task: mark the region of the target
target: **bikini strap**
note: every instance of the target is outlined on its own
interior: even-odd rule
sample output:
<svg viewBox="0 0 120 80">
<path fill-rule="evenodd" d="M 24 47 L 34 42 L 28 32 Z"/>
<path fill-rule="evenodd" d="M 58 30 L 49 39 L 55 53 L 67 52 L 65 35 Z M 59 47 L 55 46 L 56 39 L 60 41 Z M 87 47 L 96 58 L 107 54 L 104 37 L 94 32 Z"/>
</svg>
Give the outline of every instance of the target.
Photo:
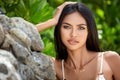
<svg viewBox="0 0 120 80">
<path fill-rule="evenodd" d="M 103 73 L 103 64 L 104 56 L 104 52 L 102 52 L 101 55 L 101 59 L 100 66 L 100 70 L 98 78 L 98 80 L 106 80 Z"/>
<path fill-rule="evenodd" d="M 64 65 L 64 60 L 62 60 L 62 72 L 63 80 L 66 80 L 65 77 Z"/>
<path fill-rule="evenodd" d="M 100 74 L 103 74 L 103 62 L 104 58 L 103 55 L 104 57 L 104 52 L 101 53 L 101 57 L 100 68 Z"/>
</svg>

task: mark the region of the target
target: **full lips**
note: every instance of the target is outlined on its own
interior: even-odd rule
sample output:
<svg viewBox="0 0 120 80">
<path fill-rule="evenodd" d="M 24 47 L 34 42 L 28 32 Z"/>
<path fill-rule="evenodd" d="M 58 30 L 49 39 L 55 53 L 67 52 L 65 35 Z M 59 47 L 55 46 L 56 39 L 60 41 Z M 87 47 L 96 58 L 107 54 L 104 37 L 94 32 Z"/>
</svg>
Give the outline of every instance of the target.
<svg viewBox="0 0 120 80">
<path fill-rule="evenodd" d="M 72 44 L 76 44 L 80 42 L 78 41 L 73 39 L 69 39 L 71 40 L 68 40 L 68 43 Z"/>
</svg>

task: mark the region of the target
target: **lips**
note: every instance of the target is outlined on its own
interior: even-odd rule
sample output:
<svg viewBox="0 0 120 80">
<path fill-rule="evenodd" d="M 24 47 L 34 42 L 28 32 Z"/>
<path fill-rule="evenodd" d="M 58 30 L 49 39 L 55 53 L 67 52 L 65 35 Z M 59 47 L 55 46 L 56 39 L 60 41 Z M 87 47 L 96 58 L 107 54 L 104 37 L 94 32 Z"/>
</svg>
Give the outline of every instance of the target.
<svg viewBox="0 0 120 80">
<path fill-rule="evenodd" d="M 80 42 L 78 41 L 73 39 L 69 39 L 68 42 L 69 44 L 74 45 Z"/>
</svg>

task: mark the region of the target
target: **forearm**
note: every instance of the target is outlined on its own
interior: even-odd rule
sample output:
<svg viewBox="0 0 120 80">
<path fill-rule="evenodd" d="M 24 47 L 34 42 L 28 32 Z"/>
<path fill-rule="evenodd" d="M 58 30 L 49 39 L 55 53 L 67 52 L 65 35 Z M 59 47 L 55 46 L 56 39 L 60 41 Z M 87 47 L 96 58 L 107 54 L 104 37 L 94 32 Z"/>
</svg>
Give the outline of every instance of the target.
<svg viewBox="0 0 120 80">
<path fill-rule="evenodd" d="M 56 25 L 57 23 L 57 21 L 53 18 L 51 19 L 50 19 L 42 23 L 37 24 L 36 26 L 39 32 L 46 29 Z"/>
<path fill-rule="evenodd" d="M 61 13 L 65 5 L 73 3 L 77 3 L 75 2 L 66 2 L 62 4 L 63 5 L 58 6 L 56 10 L 53 18 L 48 20 L 49 21 L 46 21 L 42 23 L 37 24 L 36 26 L 39 32 L 46 29 L 56 25 L 59 19 Z"/>
</svg>

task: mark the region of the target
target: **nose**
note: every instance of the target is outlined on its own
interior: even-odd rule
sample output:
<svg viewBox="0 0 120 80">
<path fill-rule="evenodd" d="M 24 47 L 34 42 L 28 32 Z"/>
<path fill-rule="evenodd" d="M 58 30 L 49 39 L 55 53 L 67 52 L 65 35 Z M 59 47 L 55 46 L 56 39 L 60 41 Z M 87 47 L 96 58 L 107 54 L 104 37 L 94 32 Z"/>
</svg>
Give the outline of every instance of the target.
<svg viewBox="0 0 120 80">
<path fill-rule="evenodd" d="M 71 33 L 71 37 L 74 37 L 78 35 L 78 33 L 76 29 L 72 29 Z"/>
</svg>

